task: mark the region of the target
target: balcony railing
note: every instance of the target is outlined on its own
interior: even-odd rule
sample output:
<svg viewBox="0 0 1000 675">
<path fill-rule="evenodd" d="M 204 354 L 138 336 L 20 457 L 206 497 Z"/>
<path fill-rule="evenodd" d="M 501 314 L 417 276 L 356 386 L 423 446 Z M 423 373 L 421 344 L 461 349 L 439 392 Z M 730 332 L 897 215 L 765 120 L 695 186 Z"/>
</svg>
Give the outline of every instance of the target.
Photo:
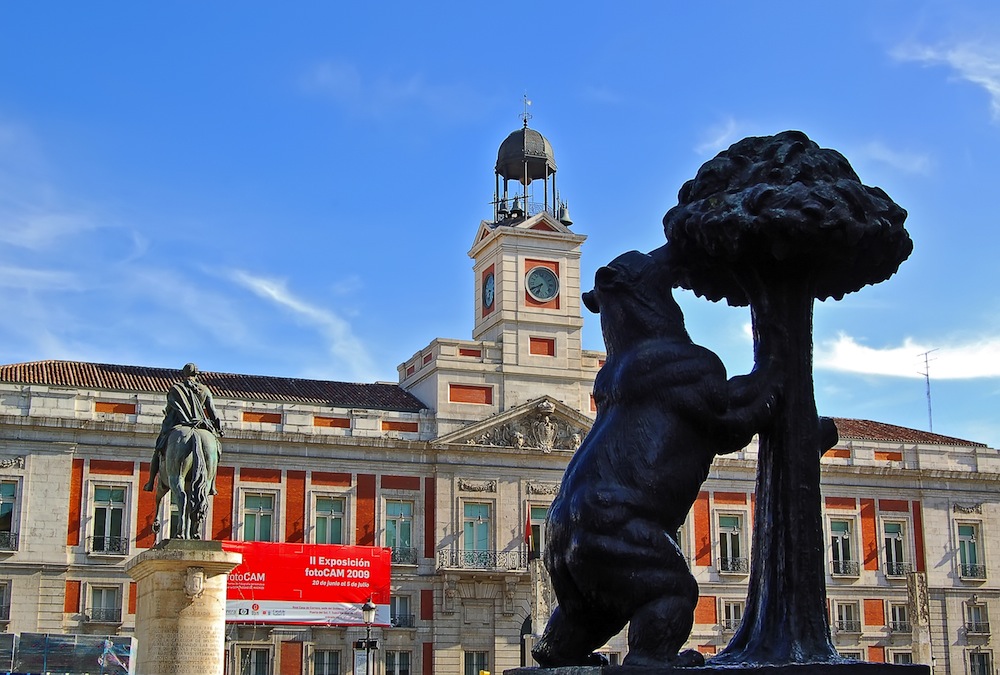
<svg viewBox="0 0 1000 675">
<path fill-rule="evenodd" d="M 889 577 L 902 577 L 912 572 L 913 571 L 912 564 L 905 562 L 885 562 L 885 575 Z"/>
<path fill-rule="evenodd" d="M 741 624 L 741 619 L 723 619 L 721 623 L 722 629 L 725 631 L 734 631 Z"/>
<path fill-rule="evenodd" d="M 129 541 L 127 537 L 97 536 L 88 537 L 89 551 L 92 553 L 112 555 L 127 555 L 129 552 Z"/>
<path fill-rule="evenodd" d="M 114 608 L 92 608 L 87 611 L 87 621 L 98 623 L 120 623 L 122 612 L 120 607 Z"/>
<path fill-rule="evenodd" d="M 860 620 L 839 620 L 835 623 L 837 632 L 854 633 L 861 633 L 861 624 Z"/>
<path fill-rule="evenodd" d="M 720 557 L 718 564 L 718 571 L 726 573 L 748 573 L 749 569 L 748 560 L 747 558 Z"/>
<path fill-rule="evenodd" d="M 4 604 L 0 606 L 0 621 L 8 621 L 10 617 L 10 604 Z"/>
<path fill-rule="evenodd" d="M 393 627 L 402 628 L 413 628 L 415 624 L 415 616 L 412 614 L 395 614 L 390 617 L 390 622 Z"/>
<path fill-rule="evenodd" d="M 392 547 L 391 563 L 396 564 L 412 565 L 417 563 L 417 549 L 408 547 Z"/>
<path fill-rule="evenodd" d="M 888 628 L 889 632 L 894 633 L 905 633 L 907 634 L 912 632 L 912 624 L 908 621 L 889 621 Z"/>
<path fill-rule="evenodd" d="M 833 575 L 844 576 L 859 576 L 860 572 L 860 567 L 859 562 L 847 560 L 834 560 L 832 563 L 832 571 Z"/>
<path fill-rule="evenodd" d="M 990 635 L 990 624 L 987 622 L 980 622 L 966 622 L 965 626 L 967 634 Z"/>
<path fill-rule="evenodd" d="M 478 551 L 439 551 L 439 566 L 445 568 L 493 570 L 522 570 L 527 569 L 527 552 L 516 550 L 510 551 L 480 550 Z"/>
<path fill-rule="evenodd" d="M 977 564 L 972 564 L 960 563 L 960 575 L 962 578 L 973 579 L 986 579 L 986 569 L 985 565 Z"/>
<path fill-rule="evenodd" d="M 14 551 L 18 550 L 18 533 L 14 532 L 0 532 L 0 551 Z"/>
</svg>

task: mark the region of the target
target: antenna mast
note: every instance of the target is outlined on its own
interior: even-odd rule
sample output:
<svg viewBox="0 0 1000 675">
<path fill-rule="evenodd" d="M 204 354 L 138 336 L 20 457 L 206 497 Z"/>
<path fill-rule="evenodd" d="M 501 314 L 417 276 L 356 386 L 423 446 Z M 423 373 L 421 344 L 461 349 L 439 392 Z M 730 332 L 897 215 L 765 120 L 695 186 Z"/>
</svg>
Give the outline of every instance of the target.
<svg viewBox="0 0 1000 675">
<path fill-rule="evenodd" d="M 922 357 L 924 361 L 924 369 L 922 373 L 924 375 L 926 384 L 926 392 L 929 428 L 929 432 L 933 432 L 931 393 L 929 373 L 929 363 L 932 359 L 928 358 L 930 354 L 938 350 L 938 348 L 933 349 L 918 355 L 918 357 Z"/>
</svg>

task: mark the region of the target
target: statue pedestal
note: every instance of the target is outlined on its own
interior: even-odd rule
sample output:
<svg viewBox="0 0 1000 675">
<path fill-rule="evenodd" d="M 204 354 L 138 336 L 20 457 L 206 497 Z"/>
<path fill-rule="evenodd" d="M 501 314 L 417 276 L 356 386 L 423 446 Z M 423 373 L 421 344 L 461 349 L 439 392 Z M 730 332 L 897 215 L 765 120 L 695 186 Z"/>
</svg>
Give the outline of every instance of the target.
<svg viewBox="0 0 1000 675">
<path fill-rule="evenodd" d="M 881 663 L 853 662 L 832 663 L 744 666 L 712 666 L 673 668 L 668 666 L 660 667 L 618 666 L 572 666 L 552 668 L 529 667 L 513 669 L 504 671 L 504 675 L 709 675 L 713 674 L 720 675 L 930 675 L 930 666 L 915 664 L 902 665 Z"/>
<path fill-rule="evenodd" d="M 137 583 L 137 607 L 135 636 L 137 640 L 136 672 L 163 675 L 223 675 L 224 670 L 226 590 L 228 573 L 242 562 L 242 555 L 222 550 L 221 541 L 167 540 L 129 560 L 125 569 Z"/>
</svg>

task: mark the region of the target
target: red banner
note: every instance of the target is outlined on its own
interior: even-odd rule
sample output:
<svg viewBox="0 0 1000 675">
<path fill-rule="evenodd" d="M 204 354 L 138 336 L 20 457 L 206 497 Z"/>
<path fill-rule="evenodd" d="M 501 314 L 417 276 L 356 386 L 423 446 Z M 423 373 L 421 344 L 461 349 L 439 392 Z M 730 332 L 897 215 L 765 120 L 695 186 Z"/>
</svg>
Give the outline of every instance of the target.
<svg viewBox="0 0 1000 675">
<path fill-rule="evenodd" d="M 389 625 L 390 614 L 389 607 L 391 549 L 377 547 L 230 541 L 223 541 L 224 550 L 241 553 L 244 561 L 228 575 L 226 621 L 231 622 L 314 624 L 333 625 L 364 625 L 361 607 L 369 598 L 378 607 L 373 625 Z"/>
</svg>

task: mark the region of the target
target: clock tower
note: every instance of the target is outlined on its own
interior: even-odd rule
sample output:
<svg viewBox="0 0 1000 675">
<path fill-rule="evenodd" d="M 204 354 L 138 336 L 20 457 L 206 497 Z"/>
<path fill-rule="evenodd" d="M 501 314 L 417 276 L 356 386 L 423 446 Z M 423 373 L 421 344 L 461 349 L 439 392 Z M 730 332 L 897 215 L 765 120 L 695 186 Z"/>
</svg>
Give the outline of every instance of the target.
<svg viewBox="0 0 1000 675">
<path fill-rule="evenodd" d="M 579 354 L 582 323 L 580 293 L 580 248 L 586 237 L 570 231 L 571 222 L 565 204 L 560 204 L 556 187 L 556 164 L 551 144 L 538 132 L 528 127 L 526 120 L 523 127 L 511 133 L 500 146 L 495 169 L 494 218 L 480 222 L 469 256 L 474 260 L 475 311 L 473 339 L 502 342 L 505 367 L 564 367 Z"/>
<path fill-rule="evenodd" d="M 471 341 L 438 340 L 399 367 L 401 385 L 436 410 L 440 433 L 444 434 L 476 420 L 501 413 L 545 395 L 586 415 L 594 415 L 591 391 L 604 354 L 582 350 L 582 313 L 580 267 L 581 246 L 587 237 L 571 231 L 572 222 L 556 188 L 556 163 L 551 144 L 542 134 L 528 127 L 526 114 L 523 126 L 509 134 L 499 147 L 495 169 L 495 188 L 492 217 L 479 223 L 469 254 L 473 261 L 474 322 Z"/>
</svg>

